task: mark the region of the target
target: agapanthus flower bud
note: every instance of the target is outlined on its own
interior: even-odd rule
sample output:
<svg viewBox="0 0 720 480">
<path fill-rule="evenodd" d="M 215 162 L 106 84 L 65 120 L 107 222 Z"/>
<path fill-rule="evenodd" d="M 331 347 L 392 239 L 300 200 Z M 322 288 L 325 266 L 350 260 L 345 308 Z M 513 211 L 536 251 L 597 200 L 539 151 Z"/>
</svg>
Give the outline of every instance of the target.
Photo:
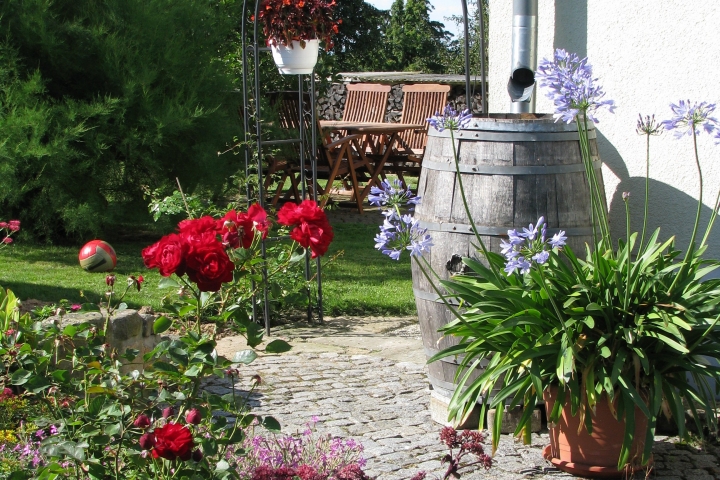
<svg viewBox="0 0 720 480">
<path fill-rule="evenodd" d="M 149 427 L 151 424 L 150 420 L 148 416 L 144 414 L 140 414 L 142 415 L 138 415 L 133 424 L 135 427 L 144 429 L 145 428 Z"/>
<path fill-rule="evenodd" d="M 188 424 L 199 425 L 202 419 L 202 416 L 198 409 L 194 408 L 186 412 L 185 419 Z"/>
</svg>

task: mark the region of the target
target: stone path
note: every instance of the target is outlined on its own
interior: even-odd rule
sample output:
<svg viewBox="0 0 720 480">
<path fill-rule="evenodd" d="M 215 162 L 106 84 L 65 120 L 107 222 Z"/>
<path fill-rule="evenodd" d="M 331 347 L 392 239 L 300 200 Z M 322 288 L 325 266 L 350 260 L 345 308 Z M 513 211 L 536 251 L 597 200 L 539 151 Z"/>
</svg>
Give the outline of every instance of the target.
<svg viewBox="0 0 720 480">
<path fill-rule="evenodd" d="M 248 380 L 253 373 L 262 376 L 262 385 L 253 401 L 253 412 L 265 415 L 272 415 L 280 421 L 286 434 L 302 430 L 313 415 L 319 417 L 317 431 L 341 437 L 352 437 L 365 445 L 366 471 L 380 480 L 408 479 L 421 469 L 427 471 L 429 478 L 442 478 L 443 469 L 439 460 L 447 451 L 437 438 L 441 426 L 431 420 L 428 411 L 430 394 L 424 364 L 385 359 L 378 355 L 331 353 L 291 352 L 280 356 L 263 356 L 247 367 L 242 367 L 241 376 Z M 504 436 L 494 457 L 492 470 L 476 470 L 463 475 L 463 479 L 497 478 L 503 480 L 530 478 L 541 479 L 574 478 L 570 475 L 558 471 L 542 458 L 541 450 L 549 442 L 546 431 L 539 435 L 533 434 L 531 446 L 516 442 L 509 436 Z M 683 445 L 673 438 L 657 437 L 654 451 L 655 468 L 649 477 L 661 480 L 711 480 L 720 477 L 717 447 L 707 452 Z M 227 380 L 217 379 L 205 387 L 217 393 L 227 393 Z M 645 472 L 639 472 L 635 478 L 645 478 Z"/>
</svg>

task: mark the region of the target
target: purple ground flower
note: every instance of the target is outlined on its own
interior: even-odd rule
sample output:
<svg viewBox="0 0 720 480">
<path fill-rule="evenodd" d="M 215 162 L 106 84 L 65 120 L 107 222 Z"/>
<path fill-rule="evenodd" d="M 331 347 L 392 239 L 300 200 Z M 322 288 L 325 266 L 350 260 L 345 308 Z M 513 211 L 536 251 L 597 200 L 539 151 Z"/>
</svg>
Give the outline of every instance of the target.
<svg viewBox="0 0 720 480">
<path fill-rule="evenodd" d="M 680 100 L 677 105 L 672 103 L 670 106 L 674 114 L 672 118 L 661 122 L 662 126 L 667 130 L 676 130 L 674 134 L 676 138 L 680 138 L 685 135 L 700 134 L 702 130 L 709 134 L 717 136 L 720 128 L 720 124 L 716 118 L 710 116 L 714 111 L 717 105 L 706 102 L 692 103 L 689 101 Z"/>
<path fill-rule="evenodd" d="M 607 107 L 612 114 L 615 107 L 613 100 L 603 99 L 605 93 L 601 86 L 597 84 L 597 78 L 592 77 L 592 68 L 588 63 L 586 58 L 580 59 L 576 54 L 567 52 L 562 49 L 556 49 L 553 60 L 544 59 L 539 66 L 536 74 L 540 87 L 547 87 L 550 91 L 546 94 L 552 100 L 556 108 L 554 118 L 570 124 L 583 111 L 588 119 L 598 123 L 595 113 L 600 108 Z"/>
<path fill-rule="evenodd" d="M 466 126 L 472 118 L 472 114 L 467 109 L 459 113 L 448 104 L 445 108 L 442 115 L 437 111 L 434 116 L 427 119 L 427 122 L 438 131 L 441 132 L 446 129 L 455 131 Z"/>
</svg>

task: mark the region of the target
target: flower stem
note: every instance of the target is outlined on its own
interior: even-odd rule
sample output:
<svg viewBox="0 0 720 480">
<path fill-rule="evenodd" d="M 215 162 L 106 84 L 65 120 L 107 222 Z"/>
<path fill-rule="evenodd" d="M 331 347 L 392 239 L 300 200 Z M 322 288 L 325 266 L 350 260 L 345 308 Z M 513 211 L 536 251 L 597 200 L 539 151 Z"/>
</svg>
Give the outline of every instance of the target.
<svg viewBox="0 0 720 480">
<path fill-rule="evenodd" d="M 582 159 L 585 166 L 590 192 L 591 202 L 591 206 L 599 223 L 601 238 L 606 241 L 612 250 L 612 244 L 607 213 L 604 207 L 603 196 L 600 189 L 597 177 L 595 174 L 589 145 L 588 132 L 587 115 L 583 115 L 581 123 L 580 118 L 578 114 L 576 120 L 580 142 Z M 596 240 L 596 249 L 597 247 L 597 238 Z M 593 222 L 593 228 L 595 227 Z"/>
<path fill-rule="evenodd" d="M 630 212 L 629 203 L 628 199 L 625 199 L 626 225 L 626 244 L 627 260 L 626 258 L 627 266 L 627 279 L 625 287 L 625 296 L 623 310 L 628 313 L 629 310 L 629 301 L 630 281 L 630 277 L 631 259 L 632 249 L 630 243 Z M 646 201 L 646 207 L 647 205 L 647 199 Z"/>
<path fill-rule="evenodd" d="M 459 161 L 456 149 L 454 135 L 454 131 L 450 128 L 450 135 L 453 152 L 453 156 L 455 163 L 456 171 L 456 175 L 464 208 L 472 229 L 474 235 L 478 241 L 483 254 L 488 261 L 490 267 L 497 281 L 500 281 L 500 274 L 494 263 L 489 258 L 487 249 L 479 234 L 467 201 L 459 165 Z"/>
<path fill-rule="evenodd" d="M 638 247 L 638 256 L 640 256 L 643 248 L 647 225 L 649 206 L 649 177 L 650 155 L 650 135 L 648 132 L 646 135 L 646 165 L 645 188 L 645 193 L 644 214 L 642 231 L 640 243 Z"/>
<path fill-rule="evenodd" d="M 567 335 L 567 328 L 565 324 L 564 317 L 561 311 L 555 301 L 554 297 L 548 288 L 547 284 L 547 280 L 544 274 L 544 270 L 542 265 L 538 265 L 538 271 L 541 277 L 542 281 L 542 287 L 551 303 L 554 309 L 564 331 Z"/>
<path fill-rule="evenodd" d="M 698 173 L 699 181 L 699 195 L 695 221 L 693 228 L 691 237 L 682 266 L 679 272 L 675 277 L 668 291 L 668 295 L 672 292 L 676 284 L 681 277 L 684 277 L 690 264 L 695 251 L 695 241 L 700 220 L 702 206 L 703 204 L 703 179 L 697 146 L 697 135 L 694 129 L 692 129 L 695 161 Z"/>
</svg>

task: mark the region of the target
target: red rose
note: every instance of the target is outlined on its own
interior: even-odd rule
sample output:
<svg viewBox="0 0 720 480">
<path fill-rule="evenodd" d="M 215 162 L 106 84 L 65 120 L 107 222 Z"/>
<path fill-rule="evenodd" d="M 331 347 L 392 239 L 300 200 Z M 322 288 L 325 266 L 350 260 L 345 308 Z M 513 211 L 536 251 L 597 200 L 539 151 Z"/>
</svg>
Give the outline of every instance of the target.
<svg viewBox="0 0 720 480">
<path fill-rule="evenodd" d="M 137 417 L 133 423 L 134 426 L 138 428 L 144 428 L 142 429 L 149 427 L 151 424 L 150 420 L 148 416 L 144 414 L 142 414 Z"/>
<path fill-rule="evenodd" d="M 162 276 L 169 276 L 174 273 L 181 277 L 185 272 L 184 257 L 188 248 L 183 237 L 177 234 L 169 234 L 156 243 L 142 250 L 142 256 L 145 266 L 149 268 L 157 268 Z"/>
<path fill-rule="evenodd" d="M 170 460 L 174 460 L 178 458 L 182 460 L 186 460 L 190 459 L 194 445 L 192 434 L 187 427 L 173 423 L 169 423 L 164 426 L 154 430 L 155 444 L 152 450 L 152 454 L 154 458 L 162 458 Z"/>
<path fill-rule="evenodd" d="M 325 254 L 334 236 L 332 229 L 323 210 L 319 208 L 315 202 L 311 200 L 304 200 L 299 206 L 291 203 L 285 203 L 278 213 L 278 222 L 284 225 L 295 226 L 290 234 L 292 238 L 305 248 L 310 248 L 312 252 L 312 257 L 314 258 Z"/>
<path fill-rule="evenodd" d="M 204 216 L 198 219 L 183 220 L 178 224 L 179 232 L 184 238 L 190 242 L 195 241 L 195 237 L 200 237 L 206 234 L 210 234 L 214 236 L 219 233 L 215 219 L 209 216 Z"/>
<path fill-rule="evenodd" d="M 233 280 L 233 275 L 234 265 L 230 260 L 223 247 L 218 241 L 214 241 L 192 245 L 186 259 L 187 273 L 190 279 L 197 284 L 199 291 L 218 291 L 224 282 L 229 282 Z"/>
<path fill-rule="evenodd" d="M 247 250 L 252 245 L 256 231 L 262 233 L 263 239 L 267 237 L 269 229 L 269 224 L 265 210 L 258 204 L 253 204 L 249 209 L 247 213 L 238 213 L 234 210 L 230 210 L 226 215 L 217 222 L 221 235 L 223 239 L 223 243 L 233 248 L 239 248 L 240 245 Z"/>
<path fill-rule="evenodd" d="M 144 433 L 139 439 L 139 446 L 144 450 L 148 450 L 152 448 L 156 444 L 155 435 L 152 433 Z"/>
</svg>

